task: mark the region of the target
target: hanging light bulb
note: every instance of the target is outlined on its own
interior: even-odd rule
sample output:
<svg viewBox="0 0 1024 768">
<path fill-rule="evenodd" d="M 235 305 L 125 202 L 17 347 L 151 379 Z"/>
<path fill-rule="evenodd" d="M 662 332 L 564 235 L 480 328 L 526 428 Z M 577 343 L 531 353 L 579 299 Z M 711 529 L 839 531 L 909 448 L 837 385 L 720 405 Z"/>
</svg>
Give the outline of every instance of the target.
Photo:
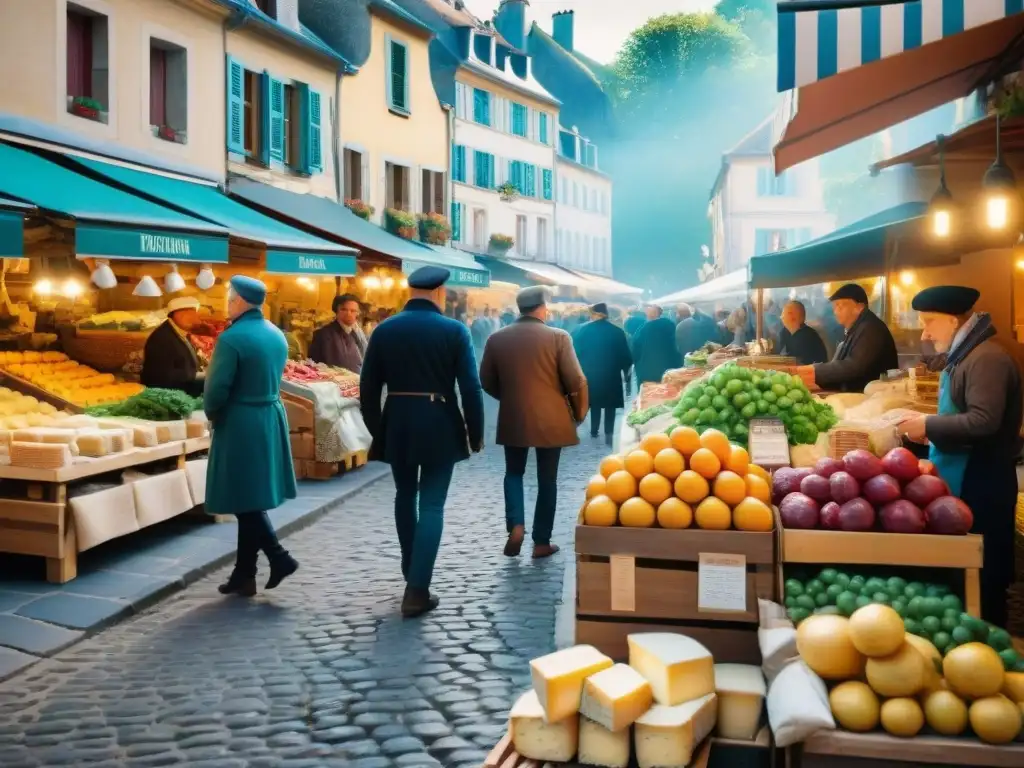
<svg viewBox="0 0 1024 768">
<path fill-rule="evenodd" d="M 203 264 L 197 276 L 196 281 L 197 287 L 204 291 L 211 289 L 215 285 L 216 279 L 211 264 Z"/>
<path fill-rule="evenodd" d="M 77 298 L 83 293 L 84 289 L 80 282 L 72 277 L 63 282 L 61 289 L 61 294 L 65 297 L 73 300 Z"/>
<path fill-rule="evenodd" d="M 53 288 L 52 281 L 46 277 L 41 279 L 37 280 L 33 286 L 33 292 L 43 297 L 49 297 L 53 292 Z"/>
<path fill-rule="evenodd" d="M 914 273 L 909 270 L 905 270 L 900 273 L 899 277 L 900 281 L 903 285 L 908 287 L 912 285 L 914 281 Z"/>
<path fill-rule="evenodd" d="M 98 260 L 94 269 L 90 277 L 91 281 L 100 289 L 111 289 L 117 286 L 117 278 L 107 261 L 103 260 Z"/>
<path fill-rule="evenodd" d="M 164 278 L 164 287 L 166 293 L 174 293 L 179 292 L 185 289 L 186 285 L 185 281 L 179 273 L 177 264 L 171 264 L 171 271 L 166 274 Z"/>
<path fill-rule="evenodd" d="M 383 279 L 383 287 L 386 289 L 390 289 L 394 286 L 395 280 L 390 277 Z"/>
<path fill-rule="evenodd" d="M 408 280 L 405 278 L 403 278 L 400 283 L 400 284 L 403 289 L 408 288 Z"/>
<path fill-rule="evenodd" d="M 942 239 L 948 238 L 951 234 L 954 202 L 946 182 L 944 160 L 944 136 L 938 135 L 937 140 L 939 152 L 940 178 L 939 187 L 933 196 L 929 206 L 929 217 L 931 233 L 934 237 Z"/>
<path fill-rule="evenodd" d="M 160 297 L 162 293 L 156 281 L 150 275 L 144 275 L 141 279 L 133 291 L 133 295 L 141 297 L 151 298 Z"/>
<path fill-rule="evenodd" d="M 1001 147 L 1001 118 L 997 112 L 996 117 L 996 159 L 985 173 L 982 184 L 985 191 L 985 205 L 986 223 L 989 228 L 995 230 L 1003 230 L 1008 227 L 1012 213 L 1013 202 L 1017 195 L 1015 177 L 1012 171 L 1002 160 Z"/>
</svg>

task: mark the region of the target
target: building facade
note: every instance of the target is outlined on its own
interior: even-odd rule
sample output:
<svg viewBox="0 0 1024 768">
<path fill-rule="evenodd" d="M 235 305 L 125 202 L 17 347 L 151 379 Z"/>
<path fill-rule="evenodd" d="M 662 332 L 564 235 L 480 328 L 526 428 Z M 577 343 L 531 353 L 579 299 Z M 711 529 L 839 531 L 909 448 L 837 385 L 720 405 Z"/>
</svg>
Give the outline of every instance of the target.
<svg viewBox="0 0 1024 768">
<path fill-rule="evenodd" d="M 577 131 L 563 129 L 559 130 L 559 141 L 556 165 L 556 196 L 557 216 L 556 239 L 556 260 L 559 266 L 608 277 L 612 276 L 611 227 L 612 185 L 610 177 L 598 169 L 598 149 Z"/>
</svg>

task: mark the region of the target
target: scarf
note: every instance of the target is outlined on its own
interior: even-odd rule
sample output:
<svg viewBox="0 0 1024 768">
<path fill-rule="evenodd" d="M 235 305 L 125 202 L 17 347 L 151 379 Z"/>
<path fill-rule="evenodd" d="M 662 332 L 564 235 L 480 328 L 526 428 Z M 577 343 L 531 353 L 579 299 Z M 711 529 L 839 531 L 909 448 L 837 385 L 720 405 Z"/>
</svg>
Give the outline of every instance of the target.
<svg viewBox="0 0 1024 768">
<path fill-rule="evenodd" d="M 972 351 L 983 342 L 996 335 L 989 313 L 975 313 L 956 335 L 952 345 L 946 357 L 945 368 L 950 373 Z"/>
</svg>

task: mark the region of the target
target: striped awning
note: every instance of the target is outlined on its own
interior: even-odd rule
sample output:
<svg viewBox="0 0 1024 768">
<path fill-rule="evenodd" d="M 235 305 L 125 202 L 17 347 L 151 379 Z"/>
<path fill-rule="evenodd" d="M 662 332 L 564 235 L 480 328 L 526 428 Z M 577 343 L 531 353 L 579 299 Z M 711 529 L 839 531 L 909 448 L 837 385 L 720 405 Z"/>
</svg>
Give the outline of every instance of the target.
<svg viewBox="0 0 1024 768">
<path fill-rule="evenodd" d="M 778 5 L 778 90 L 782 92 L 811 84 L 848 70 L 921 47 L 1024 11 L 1024 0 L 782 0 Z"/>
</svg>

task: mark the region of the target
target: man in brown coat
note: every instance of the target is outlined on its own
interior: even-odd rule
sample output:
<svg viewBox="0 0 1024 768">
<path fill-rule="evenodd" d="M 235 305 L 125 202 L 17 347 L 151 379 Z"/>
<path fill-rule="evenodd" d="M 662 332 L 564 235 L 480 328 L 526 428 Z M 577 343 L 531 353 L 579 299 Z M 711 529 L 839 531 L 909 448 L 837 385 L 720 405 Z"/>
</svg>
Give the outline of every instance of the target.
<svg viewBox="0 0 1024 768">
<path fill-rule="evenodd" d="M 531 287 L 518 292 L 517 301 L 521 316 L 517 321 L 491 335 L 485 346 L 480 375 L 482 388 L 500 402 L 496 442 L 504 447 L 506 464 L 504 492 L 508 539 L 503 553 L 511 557 L 519 555 L 525 535 L 525 501 L 523 481 L 529 448 L 536 448 L 538 487 L 533 530 L 533 558 L 549 557 L 560 549 L 550 541 L 553 528 L 557 493 L 557 474 L 561 448 L 579 444 L 576 429 L 588 412 L 587 384 L 568 333 L 546 325 L 548 292 L 543 287 Z"/>
</svg>

